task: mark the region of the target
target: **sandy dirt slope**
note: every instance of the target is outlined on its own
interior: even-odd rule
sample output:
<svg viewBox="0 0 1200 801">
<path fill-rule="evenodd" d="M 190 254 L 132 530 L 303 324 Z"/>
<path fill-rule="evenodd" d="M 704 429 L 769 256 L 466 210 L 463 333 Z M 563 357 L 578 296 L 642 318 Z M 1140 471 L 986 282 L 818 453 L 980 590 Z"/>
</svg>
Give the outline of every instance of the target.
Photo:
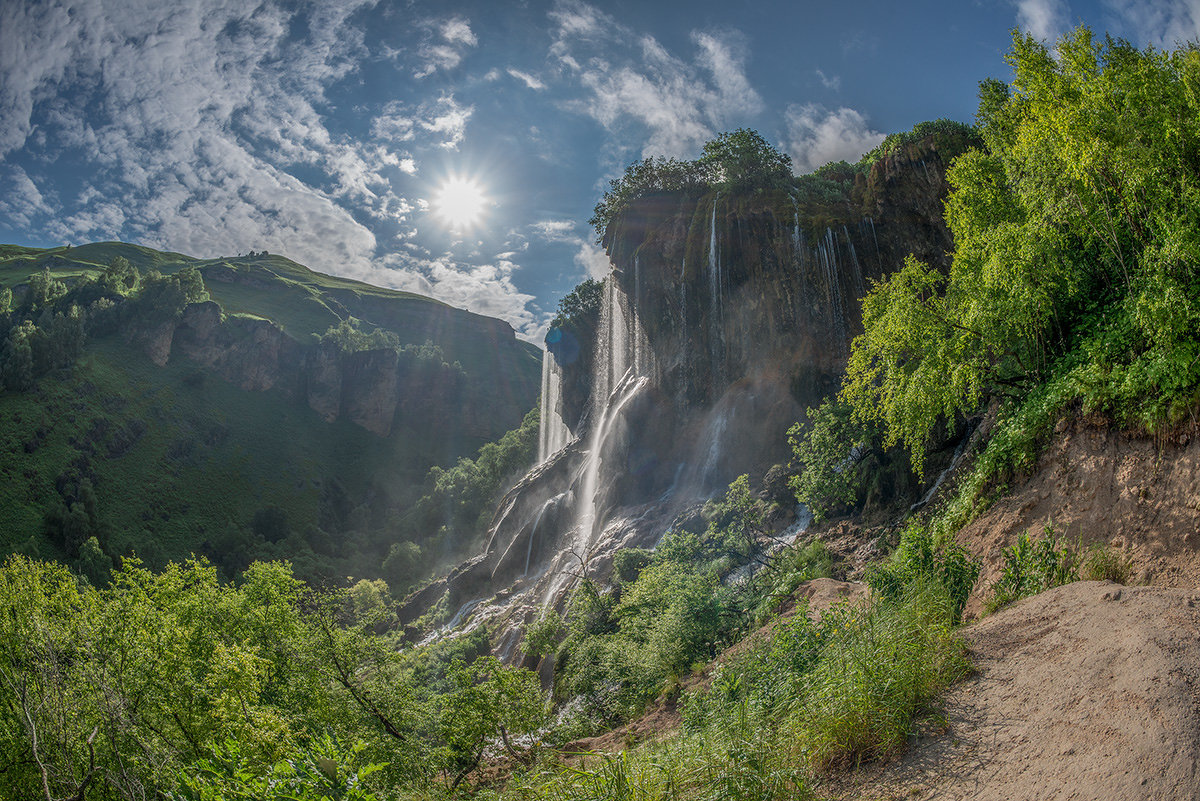
<svg viewBox="0 0 1200 801">
<path fill-rule="evenodd" d="M 979 616 L 987 590 L 1000 574 L 1004 548 L 1011 546 L 1023 531 L 1039 539 L 1046 525 L 1051 524 L 1060 538 L 1073 545 L 1107 544 L 1116 548 L 1133 563 L 1135 582 L 1174 587 L 1200 587 L 1200 429 L 1158 441 L 1076 421 L 1063 421 L 1032 474 L 1014 483 L 1009 492 L 990 509 L 959 532 L 956 539 L 983 560 L 983 574 L 967 610 L 967 617 Z"/>
<path fill-rule="evenodd" d="M 1007 801 L 1061 799 L 1200 799 L 1200 591 L 1121 586 L 1105 582 L 1078 582 L 1024 600 L 963 630 L 977 673 L 952 688 L 942 702 L 946 719 L 926 727 L 903 759 L 886 766 L 869 766 L 835 779 L 822 792 L 835 799 L 961 799 Z"/>
</svg>

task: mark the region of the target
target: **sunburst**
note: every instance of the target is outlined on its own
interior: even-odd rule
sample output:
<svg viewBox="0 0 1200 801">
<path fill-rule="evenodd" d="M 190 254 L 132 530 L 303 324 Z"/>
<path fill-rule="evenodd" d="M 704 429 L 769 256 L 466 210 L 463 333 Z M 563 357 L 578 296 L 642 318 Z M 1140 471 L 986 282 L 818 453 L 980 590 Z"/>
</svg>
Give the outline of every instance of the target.
<svg viewBox="0 0 1200 801">
<path fill-rule="evenodd" d="M 432 203 L 433 211 L 448 227 L 458 229 L 469 227 L 477 223 L 483 215 L 488 201 L 481 186 L 474 180 L 456 177 L 447 179 L 437 192 Z"/>
</svg>

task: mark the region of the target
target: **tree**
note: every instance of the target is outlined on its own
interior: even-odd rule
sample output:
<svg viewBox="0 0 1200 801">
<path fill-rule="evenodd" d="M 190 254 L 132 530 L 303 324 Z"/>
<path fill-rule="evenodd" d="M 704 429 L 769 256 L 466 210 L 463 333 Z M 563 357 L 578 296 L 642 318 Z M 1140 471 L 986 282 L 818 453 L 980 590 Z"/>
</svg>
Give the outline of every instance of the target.
<svg viewBox="0 0 1200 801">
<path fill-rule="evenodd" d="M 67 293 L 66 287 L 63 282 L 53 277 L 48 266 L 43 268 L 43 272 L 31 274 L 28 279 L 30 309 L 39 310 L 51 305 L 58 299 Z"/>
<path fill-rule="evenodd" d="M 12 391 L 25 391 L 33 385 L 34 370 L 33 341 L 37 334 L 36 326 L 30 321 L 26 320 L 10 329 L 0 352 L 0 374 L 3 378 L 4 387 Z"/>
<path fill-rule="evenodd" d="M 732 132 L 723 133 L 705 143 L 698 165 L 708 184 L 722 192 L 745 192 L 784 188 L 790 185 L 792 178 L 792 163 L 789 156 L 773 147 L 758 132 L 748 129 L 739 129 Z"/>
<path fill-rule="evenodd" d="M 104 269 L 98 279 L 101 286 L 107 290 L 125 296 L 135 290 L 140 279 L 140 272 L 124 257 L 119 255 L 114 257 Z"/>
<path fill-rule="evenodd" d="M 1200 329 L 1200 92 L 1200 50 L 1189 46 L 1173 52 L 1137 48 L 1110 38 L 1098 42 L 1085 27 L 1061 38 L 1055 58 L 1041 41 L 1017 33 L 1008 59 L 1016 76 L 1010 89 L 992 81 L 981 85 L 980 119 L 986 150 L 968 151 L 950 166 L 946 218 L 957 247 L 948 277 L 910 259 L 901 270 L 874 286 L 863 304 L 864 333 L 854 341 L 842 395 L 858 420 L 881 423 L 887 443 L 904 443 L 919 470 L 930 435 L 938 422 L 975 409 L 986 398 L 1018 400 L 1056 375 L 1058 404 L 1082 394 L 1087 405 L 1151 426 L 1180 419 L 1192 407 L 1200 379 L 1195 331 Z"/>
</svg>

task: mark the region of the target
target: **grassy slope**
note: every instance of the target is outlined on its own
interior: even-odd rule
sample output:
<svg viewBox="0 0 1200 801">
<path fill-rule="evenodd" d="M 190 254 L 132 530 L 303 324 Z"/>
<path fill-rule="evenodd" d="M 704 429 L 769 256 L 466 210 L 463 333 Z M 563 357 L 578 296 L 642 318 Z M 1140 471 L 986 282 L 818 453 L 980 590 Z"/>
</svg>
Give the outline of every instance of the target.
<svg viewBox="0 0 1200 801">
<path fill-rule="evenodd" d="M 518 340 L 513 348 L 508 324 L 451 307 L 431 298 L 319 273 L 279 255 L 201 259 L 125 243 L 105 242 L 70 248 L 41 249 L 0 244 L 0 286 L 12 287 L 24 282 L 30 273 L 48 266 L 55 277 L 68 279 L 100 270 L 116 256 L 123 256 L 143 272 L 152 268 L 167 274 L 194 265 L 204 274 L 208 291 L 227 313 L 252 315 L 273 320 L 295 339 L 305 342 L 309 334 L 321 334 L 349 314 L 363 320 L 367 328 L 380 327 L 396 332 L 403 344 L 423 344 L 427 339 L 442 347 L 448 361 L 460 361 L 469 376 L 487 377 L 497 369 L 519 372 L 536 383 L 540 374 L 540 351 L 535 345 Z"/>
<path fill-rule="evenodd" d="M 425 441 L 419 425 L 400 425 L 384 440 L 345 420 L 327 424 L 304 404 L 275 392 L 243 392 L 181 356 L 160 369 L 117 337 L 90 341 L 75 367 L 47 374 L 30 393 L 0 393 L 0 551 L 16 550 L 33 538 L 45 556 L 61 556 L 40 534 L 44 513 L 60 501 L 56 482 L 62 476 L 89 475 L 95 486 L 111 554 L 139 550 L 154 563 L 209 549 L 220 552 L 248 538 L 260 557 L 312 559 L 326 570 L 339 569 L 333 560 L 313 555 L 302 540 L 321 540 L 315 529 L 336 530 L 335 539 L 355 536 L 352 531 L 386 526 L 387 509 L 402 505 L 433 463 L 448 464 L 483 444 L 477 436 L 461 436 L 451 444 Z M 270 318 L 303 344 L 348 314 L 397 332 L 405 342 L 435 341 L 450 360 L 459 359 L 468 373 L 468 396 L 476 401 L 501 385 L 522 413 L 536 401 L 540 364 L 535 347 L 513 338 L 507 324 L 458 310 L 430 299 L 318 274 L 278 256 L 201 261 L 121 243 L 103 243 L 75 248 L 43 250 L 0 245 L 0 284 L 14 286 L 45 265 L 60 279 L 86 274 L 121 254 L 140 268 L 172 272 L 194 263 L 206 276 L 206 286 L 226 312 Z M 285 510 L 293 536 L 279 543 L 266 543 L 248 532 L 254 513 L 273 505 Z M 120 448 L 121 432 L 143 430 L 128 451 Z M 496 423 L 511 428 L 520 424 L 520 416 Z M 325 537 L 325 550 L 341 549 Z"/>
</svg>

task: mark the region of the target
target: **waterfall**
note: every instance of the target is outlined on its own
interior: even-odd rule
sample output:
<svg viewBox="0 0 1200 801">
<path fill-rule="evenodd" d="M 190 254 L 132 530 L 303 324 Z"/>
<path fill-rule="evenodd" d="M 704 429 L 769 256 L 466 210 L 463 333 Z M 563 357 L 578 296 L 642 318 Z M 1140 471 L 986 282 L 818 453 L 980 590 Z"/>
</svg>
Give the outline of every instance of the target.
<svg viewBox="0 0 1200 801">
<path fill-rule="evenodd" d="M 823 270 L 828 292 L 828 299 L 830 312 L 839 343 L 844 343 L 846 339 L 846 318 L 840 286 L 840 267 L 838 263 L 838 253 L 837 244 L 831 228 L 826 228 L 825 237 L 818 245 L 818 261 Z"/>
<path fill-rule="evenodd" d="M 624 411 L 630 402 L 648 383 L 648 377 L 636 375 L 630 368 L 603 405 L 599 418 L 595 420 L 588 442 L 587 458 L 584 467 L 570 544 L 564 553 L 586 559 L 595 543 L 597 533 L 603 529 L 605 509 L 603 503 L 608 487 L 600 483 L 606 447 L 617 430 Z M 560 565 L 558 573 L 549 584 L 542 601 L 543 606 L 549 606 L 574 576 L 565 569 L 566 565 Z"/>
<path fill-rule="evenodd" d="M 563 555 L 573 554 L 581 558 L 587 557 L 605 523 L 606 503 L 609 487 L 602 479 L 616 477 L 620 471 L 603 469 L 605 455 L 616 449 L 624 432 L 623 415 L 633 398 L 649 384 L 653 366 L 645 333 L 638 321 L 636 311 L 614 279 L 606 280 L 597 353 L 594 360 L 596 368 L 592 393 L 593 405 L 585 459 L 580 475 L 569 544 L 560 556 L 557 572 L 543 595 L 542 605 L 551 604 L 574 577 L 562 559 Z"/>
<path fill-rule="evenodd" d="M 710 224 L 710 238 L 708 258 L 709 274 L 710 307 L 714 323 L 719 322 L 721 315 L 721 287 L 720 260 L 717 237 L 716 222 L 718 196 L 714 197 L 712 214 Z"/>
<path fill-rule="evenodd" d="M 538 462 L 543 462 L 566 445 L 570 438 L 570 432 L 561 416 L 562 401 L 561 394 L 561 375 L 559 366 L 549 350 L 544 350 L 543 357 L 541 393 L 541 413 L 539 429 L 539 441 Z"/>
</svg>

